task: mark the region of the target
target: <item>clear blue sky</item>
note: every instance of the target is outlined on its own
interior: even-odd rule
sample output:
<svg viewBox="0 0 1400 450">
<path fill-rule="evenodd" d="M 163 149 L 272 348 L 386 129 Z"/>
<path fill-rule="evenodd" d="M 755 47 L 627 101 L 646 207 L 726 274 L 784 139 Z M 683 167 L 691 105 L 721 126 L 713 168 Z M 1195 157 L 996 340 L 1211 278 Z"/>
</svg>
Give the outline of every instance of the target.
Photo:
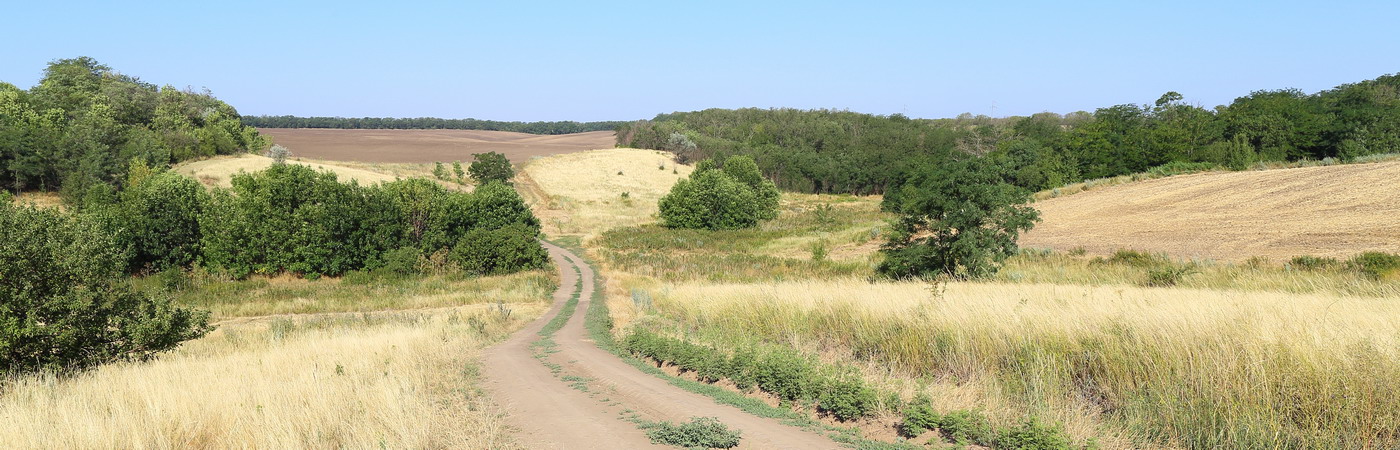
<svg viewBox="0 0 1400 450">
<path fill-rule="evenodd" d="M 347 2 L 73 2 L 53 1 L 9 2 L 0 30 L 0 79 L 25 88 L 34 85 L 48 60 L 85 55 L 152 83 L 209 88 L 244 114 L 477 118 L 503 120 L 618 120 L 648 118 L 662 112 L 741 107 L 831 108 L 928 118 L 951 117 L 963 112 L 1000 116 L 1084 110 L 1124 103 L 1150 103 L 1167 90 L 1181 91 L 1187 101 L 1210 108 L 1256 89 L 1298 88 L 1310 92 L 1400 71 L 1400 1 L 1275 2 L 1195 1 L 1015 2 L 728 2 Z"/>
</svg>

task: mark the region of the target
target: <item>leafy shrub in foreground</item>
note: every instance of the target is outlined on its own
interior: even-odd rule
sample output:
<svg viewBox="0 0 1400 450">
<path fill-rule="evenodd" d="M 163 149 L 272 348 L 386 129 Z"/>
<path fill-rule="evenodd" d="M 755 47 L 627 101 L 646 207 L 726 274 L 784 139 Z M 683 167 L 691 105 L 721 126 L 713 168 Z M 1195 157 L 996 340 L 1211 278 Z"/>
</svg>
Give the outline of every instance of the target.
<svg viewBox="0 0 1400 450">
<path fill-rule="evenodd" d="M 726 449 L 738 446 L 742 434 L 736 430 L 731 430 L 716 418 L 708 417 L 694 417 L 690 422 L 681 424 L 674 424 L 667 422 L 657 422 L 644 425 L 648 436 L 654 444 L 663 444 L 686 448 L 717 448 Z"/>
<path fill-rule="evenodd" d="M 855 375 L 848 374 L 843 376 L 830 378 L 823 385 L 821 390 L 818 394 L 818 409 L 841 421 L 848 421 L 862 417 L 873 411 L 877 401 L 875 391 L 866 386 L 864 381 Z"/>
<path fill-rule="evenodd" d="M 125 254 L 116 248 L 112 237 L 87 217 L 66 215 L 53 210 L 13 206 L 5 202 L 0 203 L 0 373 L 79 369 L 117 360 L 142 359 L 173 348 L 183 341 L 203 336 L 208 330 L 207 314 L 176 306 L 170 299 L 135 291 L 124 278 Z"/>
<path fill-rule="evenodd" d="M 1033 418 L 1016 427 L 1003 430 L 996 438 L 995 447 L 999 449 L 1026 450 L 1067 450 L 1073 448 L 1070 440 L 1060 428 L 1047 425 Z"/>
</svg>

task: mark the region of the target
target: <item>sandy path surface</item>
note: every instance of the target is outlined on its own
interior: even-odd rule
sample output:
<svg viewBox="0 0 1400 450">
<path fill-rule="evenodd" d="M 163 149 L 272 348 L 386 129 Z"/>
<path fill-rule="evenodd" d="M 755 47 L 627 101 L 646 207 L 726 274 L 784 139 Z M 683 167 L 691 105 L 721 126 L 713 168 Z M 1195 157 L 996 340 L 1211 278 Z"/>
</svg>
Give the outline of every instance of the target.
<svg viewBox="0 0 1400 450">
<path fill-rule="evenodd" d="M 1237 262 L 1257 255 L 1281 262 L 1300 254 L 1346 258 L 1364 251 L 1400 252 L 1400 161 L 1272 170 L 1197 174 L 1170 177 L 1101 188 L 1035 203 L 1044 220 L 1019 240 L 1022 247 L 1066 249 L 1081 247 L 1094 254 L 1109 254 L 1120 248 L 1160 252 L 1184 258 L 1198 257 Z"/>
<path fill-rule="evenodd" d="M 645 420 L 683 422 L 697 416 L 715 417 L 732 428 L 742 431 L 741 449 L 808 449 L 841 448 L 838 444 L 823 436 L 746 413 L 733 407 L 716 404 L 710 398 L 674 387 L 664 380 L 637 370 L 614 355 L 598 348 L 587 336 L 583 321 L 593 293 L 593 269 L 567 250 L 545 243 L 553 260 L 560 269 L 561 287 L 554 295 L 554 306 L 549 312 L 508 339 L 484 352 L 482 359 L 485 388 L 508 413 L 508 423 L 517 430 L 518 440 L 529 449 L 599 449 L 672 448 L 651 444 L 643 431 L 623 417 L 635 413 Z M 558 346 L 538 359 L 530 344 L 540 338 L 538 333 L 560 310 L 574 292 L 581 275 L 582 285 L 576 310 L 554 337 Z M 546 363 L 557 365 L 559 373 L 555 375 Z"/>
<path fill-rule="evenodd" d="M 272 138 L 273 142 L 286 147 L 297 157 L 336 161 L 352 161 L 376 163 L 394 163 L 471 162 L 473 153 L 498 152 L 505 154 L 512 162 L 521 163 L 536 157 L 615 147 L 614 131 L 603 131 L 558 135 L 537 135 L 513 132 L 474 130 L 399 130 L 377 129 L 295 129 L 259 128 L 259 132 Z"/>
</svg>

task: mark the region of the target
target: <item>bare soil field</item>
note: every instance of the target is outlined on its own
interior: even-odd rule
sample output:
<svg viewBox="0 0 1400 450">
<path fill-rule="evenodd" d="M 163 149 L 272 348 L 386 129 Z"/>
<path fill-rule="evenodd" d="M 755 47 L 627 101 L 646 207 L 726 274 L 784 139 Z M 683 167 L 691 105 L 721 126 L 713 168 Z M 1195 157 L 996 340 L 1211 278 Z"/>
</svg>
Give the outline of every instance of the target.
<svg viewBox="0 0 1400 450">
<path fill-rule="evenodd" d="M 370 130 L 348 129 L 285 129 L 263 128 L 258 132 L 271 137 L 274 142 L 288 148 L 297 157 L 325 160 L 391 163 L 424 163 L 457 161 L 470 162 L 473 153 L 496 152 L 504 153 L 513 163 L 522 163 L 535 157 L 615 147 L 614 131 L 601 131 L 562 135 L 537 135 L 513 132 L 470 130 Z"/>
<path fill-rule="evenodd" d="M 1120 248 L 1163 253 L 1177 257 L 1237 261 L 1259 256 L 1278 262 L 1303 254 L 1346 258 L 1364 251 L 1400 252 L 1400 161 L 1275 170 L 1184 175 L 1108 187 L 1035 203 L 1044 221 L 1020 240 L 1022 247 L 1070 250 L 1081 247 L 1092 254 L 1109 254 Z"/>
</svg>

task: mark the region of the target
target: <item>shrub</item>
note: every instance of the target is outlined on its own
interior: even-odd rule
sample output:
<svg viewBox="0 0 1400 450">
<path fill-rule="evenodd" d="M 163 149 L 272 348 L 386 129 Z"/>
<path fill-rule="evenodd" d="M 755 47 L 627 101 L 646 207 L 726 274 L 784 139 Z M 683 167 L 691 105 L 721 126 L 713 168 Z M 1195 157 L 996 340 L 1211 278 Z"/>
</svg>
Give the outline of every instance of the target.
<svg viewBox="0 0 1400 450">
<path fill-rule="evenodd" d="M 1307 270 L 1312 271 L 1329 269 L 1337 267 L 1341 264 L 1335 258 L 1319 257 L 1307 255 L 1293 257 L 1289 263 L 1290 267 L 1296 268 L 1302 270 Z"/>
<path fill-rule="evenodd" d="M 736 229 L 756 226 L 760 221 L 775 218 L 777 214 L 779 193 L 771 181 L 764 179 L 751 159 L 737 155 L 726 160 L 723 170 L 710 161 L 702 161 L 688 179 L 679 181 L 659 202 L 659 215 L 664 226 L 674 228 L 709 229 Z"/>
<path fill-rule="evenodd" d="M 131 245 L 130 259 L 127 264 L 128 272 L 143 270 L 160 271 L 174 267 L 189 267 L 200 255 L 200 242 L 202 235 L 199 218 L 209 203 L 209 195 L 197 181 L 170 171 L 164 171 L 129 185 L 120 195 L 120 204 L 109 212 L 120 226 L 112 232 Z"/>
<path fill-rule="evenodd" d="M 425 258 L 422 251 L 416 247 L 402 247 L 397 249 L 386 252 L 382 258 L 383 264 L 375 270 L 376 274 L 395 276 L 407 276 L 420 274 L 425 263 Z"/>
<path fill-rule="evenodd" d="M 726 376 L 733 382 L 738 389 L 746 391 L 751 389 L 757 385 L 756 376 L 757 352 L 751 348 L 744 348 L 739 350 L 729 359 Z"/>
<path fill-rule="evenodd" d="M 944 415 L 939 419 L 938 428 L 947 439 L 959 444 L 966 444 L 973 443 L 985 445 L 991 444 L 996 435 L 990 422 L 983 414 L 974 411 L 960 410 Z"/>
<path fill-rule="evenodd" d="M 996 439 L 995 447 L 1001 449 L 1026 450 L 1067 450 L 1073 448 L 1070 440 L 1060 428 L 1043 424 L 1036 419 L 1032 418 L 1019 426 L 1003 430 Z"/>
<path fill-rule="evenodd" d="M 874 410 L 877 401 L 875 391 L 866 386 L 863 380 L 855 375 L 848 374 L 844 376 L 830 378 L 824 382 L 818 395 L 818 409 L 841 421 L 848 421 L 865 416 Z"/>
<path fill-rule="evenodd" d="M 473 153 L 474 159 L 467 171 L 478 184 L 485 184 L 493 181 L 508 184 L 515 174 L 509 161 L 503 154 L 497 152 Z"/>
<path fill-rule="evenodd" d="M 914 438 L 929 430 L 938 429 L 942 417 L 934 411 L 931 400 L 927 397 L 921 396 L 914 400 L 904 412 L 904 418 L 899 426 L 900 434 L 908 438 Z"/>
<path fill-rule="evenodd" d="M 1190 265 L 1177 266 L 1168 264 L 1157 268 L 1152 268 L 1147 271 L 1143 285 L 1147 287 L 1167 287 L 1174 286 L 1183 280 L 1187 276 L 1196 273 L 1194 266 Z"/>
<path fill-rule="evenodd" d="M 1167 262 L 1166 259 L 1160 256 L 1138 251 L 1125 249 L 1119 249 L 1105 261 L 1109 263 L 1128 265 L 1140 267 L 1147 267 L 1160 265 Z"/>
<path fill-rule="evenodd" d="M 738 446 L 742 434 L 736 430 L 731 430 L 716 418 L 706 417 L 693 417 L 690 422 L 678 425 L 667 422 L 657 422 L 644 425 L 648 436 L 654 444 L 670 445 L 685 448 L 719 448 L 726 449 Z"/>
<path fill-rule="evenodd" d="M 202 336 L 208 331 L 207 314 L 176 306 L 169 298 L 138 292 L 124 279 L 124 254 L 115 247 L 114 240 L 91 219 L 83 216 L 68 216 L 52 210 L 13 206 L 6 202 L 0 205 L 0 373 L 79 369 L 118 360 L 145 359 L 178 346 L 180 342 Z"/>
<path fill-rule="evenodd" d="M 1349 261 L 1347 265 L 1351 270 L 1355 270 L 1368 276 L 1374 279 L 1380 279 L 1392 272 L 1400 270 L 1400 254 L 1393 254 L 1381 252 L 1365 252 L 1354 257 Z"/>
<path fill-rule="evenodd" d="M 815 374 L 815 370 L 810 361 L 792 350 L 781 349 L 765 354 L 758 362 L 755 368 L 755 380 L 758 386 L 765 391 L 773 394 L 784 400 L 791 401 L 811 398 L 812 379 Z"/>
<path fill-rule="evenodd" d="M 543 268 L 547 264 L 548 254 L 538 241 L 536 231 L 520 224 L 514 224 L 500 229 L 477 228 L 467 232 L 459 239 L 449 255 L 449 261 L 456 264 L 464 271 L 478 275 L 504 274 Z"/>
</svg>

